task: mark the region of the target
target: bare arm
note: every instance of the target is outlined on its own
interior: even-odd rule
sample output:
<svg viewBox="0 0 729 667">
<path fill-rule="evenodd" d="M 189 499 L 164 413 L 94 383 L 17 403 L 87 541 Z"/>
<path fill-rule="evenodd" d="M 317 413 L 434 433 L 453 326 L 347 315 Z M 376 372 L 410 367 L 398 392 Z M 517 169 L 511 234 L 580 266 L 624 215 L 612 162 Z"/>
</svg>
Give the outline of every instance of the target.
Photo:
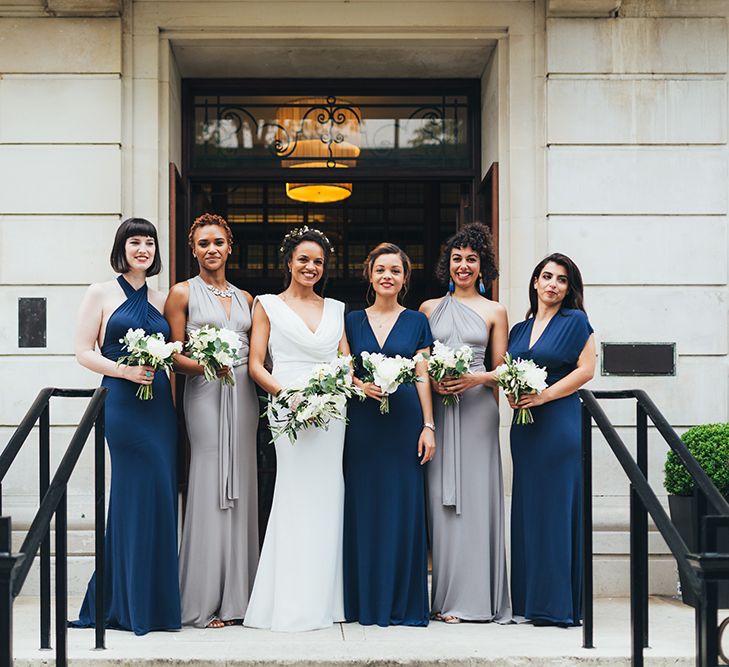
<svg viewBox="0 0 729 667">
<path fill-rule="evenodd" d="M 548 387 L 540 394 L 532 394 L 524 396 L 515 404 L 510 401 L 511 407 L 526 408 L 533 407 L 571 395 L 594 377 L 596 363 L 594 335 L 590 335 L 578 359 L 575 370 L 554 384 Z"/>
<path fill-rule="evenodd" d="M 96 284 L 90 286 L 85 294 L 80 307 L 75 331 L 74 348 L 76 359 L 82 366 L 105 376 L 126 379 L 141 384 L 150 384 L 154 375 L 154 370 L 146 366 L 134 366 L 118 365 L 113 361 L 103 356 L 95 347 L 100 334 L 103 316 L 104 288 L 100 285 Z"/>
<path fill-rule="evenodd" d="M 421 359 L 416 365 L 416 374 L 421 381 L 416 383 L 416 387 L 423 415 L 423 419 L 425 423 L 433 423 L 433 416 L 432 397 L 426 359 Z M 418 442 L 418 455 L 421 459 L 421 465 L 432 459 L 435 453 L 435 434 L 429 427 L 423 427 Z M 424 348 L 417 351 L 418 353 L 423 354 L 429 352 L 429 348 Z"/>
<path fill-rule="evenodd" d="M 171 331 L 170 340 L 185 343 L 188 305 L 189 299 L 189 286 L 185 281 L 174 285 L 171 289 L 164 306 L 164 315 L 170 326 Z M 203 367 L 182 353 L 178 353 L 173 356 L 175 372 L 187 375 L 203 375 Z"/>
<path fill-rule="evenodd" d="M 264 365 L 270 333 L 270 322 L 263 306 L 254 308 L 252 318 L 252 326 L 250 336 L 249 365 L 249 375 L 259 386 L 274 397 L 281 391 L 282 387 L 266 369 Z"/>
<path fill-rule="evenodd" d="M 496 311 L 490 337 L 491 355 L 491 370 L 488 374 L 488 378 L 485 384 L 492 387 L 497 387 L 496 376 L 494 369 L 504 362 L 504 357 L 507 351 L 508 345 L 508 316 L 505 308 L 499 307 Z"/>
</svg>

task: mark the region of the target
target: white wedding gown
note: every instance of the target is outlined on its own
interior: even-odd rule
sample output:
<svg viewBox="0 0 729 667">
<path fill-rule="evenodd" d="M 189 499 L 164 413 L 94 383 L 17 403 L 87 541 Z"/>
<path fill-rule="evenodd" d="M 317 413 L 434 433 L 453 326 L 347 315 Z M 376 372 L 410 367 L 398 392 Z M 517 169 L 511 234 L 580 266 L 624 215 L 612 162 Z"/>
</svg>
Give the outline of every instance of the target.
<svg viewBox="0 0 729 667">
<path fill-rule="evenodd" d="M 342 567 L 344 486 L 342 464 L 345 423 L 333 420 L 327 430 L 310 428 L 300 433 L 293 446 L 285 434 L 276 440 L 277 471 L 272 507 L 256 576 L 244 623 L 250 627 L 292 632 L 325 628 L 343 620 L 343 572 Z M 336 358 L 344 324 L 344 303 L 326 298 L 322 318 L 314 334 L 293 310 L 277 296 L 269 294 L 257 297 L 257 304 L 264 308 L 270 321 L 269 352 L 273 362 L 272 374 L 284 388 L 306 378 L 314 365 Z"/>
</svg>

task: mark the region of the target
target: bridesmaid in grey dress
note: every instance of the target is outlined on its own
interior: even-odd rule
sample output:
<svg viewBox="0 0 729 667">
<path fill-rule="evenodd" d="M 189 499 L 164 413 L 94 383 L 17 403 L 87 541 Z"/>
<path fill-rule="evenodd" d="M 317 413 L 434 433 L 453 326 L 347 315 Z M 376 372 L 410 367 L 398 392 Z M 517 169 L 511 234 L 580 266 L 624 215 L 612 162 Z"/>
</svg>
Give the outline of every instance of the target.
<svg viewBox="0 0 729 667">
<path fill-rule="evenodd" d="M 465 227 L 447 242 L 437 266 L 438 277 L 448 284 L 448 293 L 442 298 L 426 301 L 420 308 L 429 318 L 433 338 L 451 347 L 470 346 L 474 355 L 469 373 L 461 379 L 447 379 L 439 384 L 433 382 L 437 447 L 440 453 L 427 468 L 428 524 L 432 556 L 431 611 L 435 619 L 455 624 L 462 620 L 510 622 L 511 613 L 507 582 L 504 533 L 504 500 L 499 437 L 499 413 L 494 392 L 495 378 L 492 369 L 501 362 L 506 349 L 508 334 L 506 311 L 500 304 L 485 298 L 485 285 L 497 276 L 490 233 L 486 226 L 476 223 Z M 441 399 L 446 394 L 459 395 L 457 406 L 444 406 Z M 485 352 L 490 343 L 490 358 L 485 361 Z"/>
<path fill-rule="evenodd" d="M 256 438 L 259 410 L 254 386 L 248 375 L 248 335 L 251 325 L 251 295 L 232 286 L 225 280 L 225 266 L 232 243 L 232 236 L 225 219 L 206 213 L 191 226 L 189 241 L 200 267 L 200 275 L 172 287 L 165 309 L 172 331 L 172 340 L 184 340 L 186 334 L 207 324 L 236 331 L 242 339 L 241 364 L 232 369 L 235 379 L 235 386 L 205 380 L 201 365 L 182 355 L 176 355 L 175 371 L 185 373 L 184 411 L 191 452 L 189 482 L 180 553 L 180 582 L 183 624 L 216 628 L 242 621 L 245 615 L 258 561 Z"/>
</svg>

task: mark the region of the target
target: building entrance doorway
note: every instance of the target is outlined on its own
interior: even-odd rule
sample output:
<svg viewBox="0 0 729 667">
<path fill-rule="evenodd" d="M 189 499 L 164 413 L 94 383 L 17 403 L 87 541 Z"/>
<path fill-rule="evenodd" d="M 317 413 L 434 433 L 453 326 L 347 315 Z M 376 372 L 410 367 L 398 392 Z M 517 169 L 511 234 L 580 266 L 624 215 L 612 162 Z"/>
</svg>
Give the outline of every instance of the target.
<svg viewBox="0 0 729 667">
<path fill-rule="evenodd" d="M 189 227 L 196 216 L 209 211 L 226 217 L 235 236 L 234 251 L 228 263 L 228 280 L 254 295 L 281 291 L 283 278 L 279 249 L 282 237 L 293 228 L 305 225 L 322 230 L 334 244 L 326 295 L 344 301 L 350 309 L 365 306 L 366 285 L 362 276 L 363 261 L 371 248 L 383 241 L 396 243 L 409 254 L 414 269 L 405 305 L 416 309 L 424 299 L 443 293 L 433 273 L 443 243 L 460 226 L 478 218 L 488 221 L 491 206 L 482 196 L 481 169 L 480 84 L 479 80 L 183 80 L 183 173 L 171 177 L 171 224 L 173 281 L 185 280 L 198 273 L 186 244 Z M 275 453 L 266 424 L 262 421 L 258 440 L 259 512 L 262 537 L 267 522 L 275 478 Z M 343 192 L 336 201 L 323 202 L 315 191 L 327 185 Z"/>
</svg>

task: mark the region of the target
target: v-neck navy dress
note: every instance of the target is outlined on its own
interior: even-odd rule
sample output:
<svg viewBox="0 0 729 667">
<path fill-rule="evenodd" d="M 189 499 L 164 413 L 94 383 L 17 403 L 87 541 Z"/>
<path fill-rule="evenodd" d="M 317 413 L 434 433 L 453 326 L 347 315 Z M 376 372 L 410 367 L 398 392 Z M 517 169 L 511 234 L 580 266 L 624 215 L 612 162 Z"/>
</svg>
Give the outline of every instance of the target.
<svg viewBox="0 0 729 667">
<path fill-rule="evenodd" d="M 402 385 L 390 397 L 390 412 L 384 415 L 379 413 L 379 402 L 370 398 L 362 402 L 354 400 L 349 403 L 344 455 L 345 493 L 344 518 L 344 602 L 346 619 L 366 625 L 400 625 L 423 626 L 428 625 L 427 558 L 424 471 L 417 453 L 417 445 L 423 424 L 422 410 L 415 385 Z M 352 353 L 359 363 L 361 352 L 380 352 L 388 356 L 414 357 L 418 349 L 431 347 L 432 337 L 426 315 L 412 310 L 403 310 L 381 349 L 364 311 L 350 312 L 346 318 L 346 332 Z M 357 362 L 356 372 L 361 378 L 362 366 Z"/>
<path fill-rule="evenodd" d="M 513 424 L 511 428 L 511 448 L 513 463 L 511 534 L 511 586 L 514 617 L 565 625 L 578 625 L 581 618 L 581 413 L 578 393 L 532 408 L 533 424 L 521 425 Z M 561 309 L 549 322 L 537 341 L 529 348 L 534 319 L 530 318 L 514 326 L 510 333 L 508 351 L 514 358 L 531 359 L 548 370 L 547 384 L 551 385 L 565 377 L 575 369 L 578 358 L 593 330 L 585 313 L 581 310 Z"/>
<path fill-rule="evenodd" d="M 175 630 L 181 627 L 180 597 L 178 579 L 176 448 L 177 427 L 168 375 L 159 370 L 152 381 L 154 399 L 144 401 L 135 397 L 139 384 L 120 378 L 104 376 L 101 384 L 109 389 L 105 405 L 105 434 L 111 457 L 111 481 L 105 542 L 105 618 L 107 627 L 132 631 L 139 636 L 154 630 Z M 104 357 L 115 361 L 125 354 L 119 341 L 129 329 L 143 328 L 147 334 L 161 332 L 167 340 L 170 334 L 169 326 L 161 313 L 147 300 L 147 284 L 136 290 L 120 275 L 117 279 L 127 298 L 109 318 L 101 351 Z M 91 627 L 95 624 L 96 574 L 91 579 L 75 627 Z"/>
</svg>

